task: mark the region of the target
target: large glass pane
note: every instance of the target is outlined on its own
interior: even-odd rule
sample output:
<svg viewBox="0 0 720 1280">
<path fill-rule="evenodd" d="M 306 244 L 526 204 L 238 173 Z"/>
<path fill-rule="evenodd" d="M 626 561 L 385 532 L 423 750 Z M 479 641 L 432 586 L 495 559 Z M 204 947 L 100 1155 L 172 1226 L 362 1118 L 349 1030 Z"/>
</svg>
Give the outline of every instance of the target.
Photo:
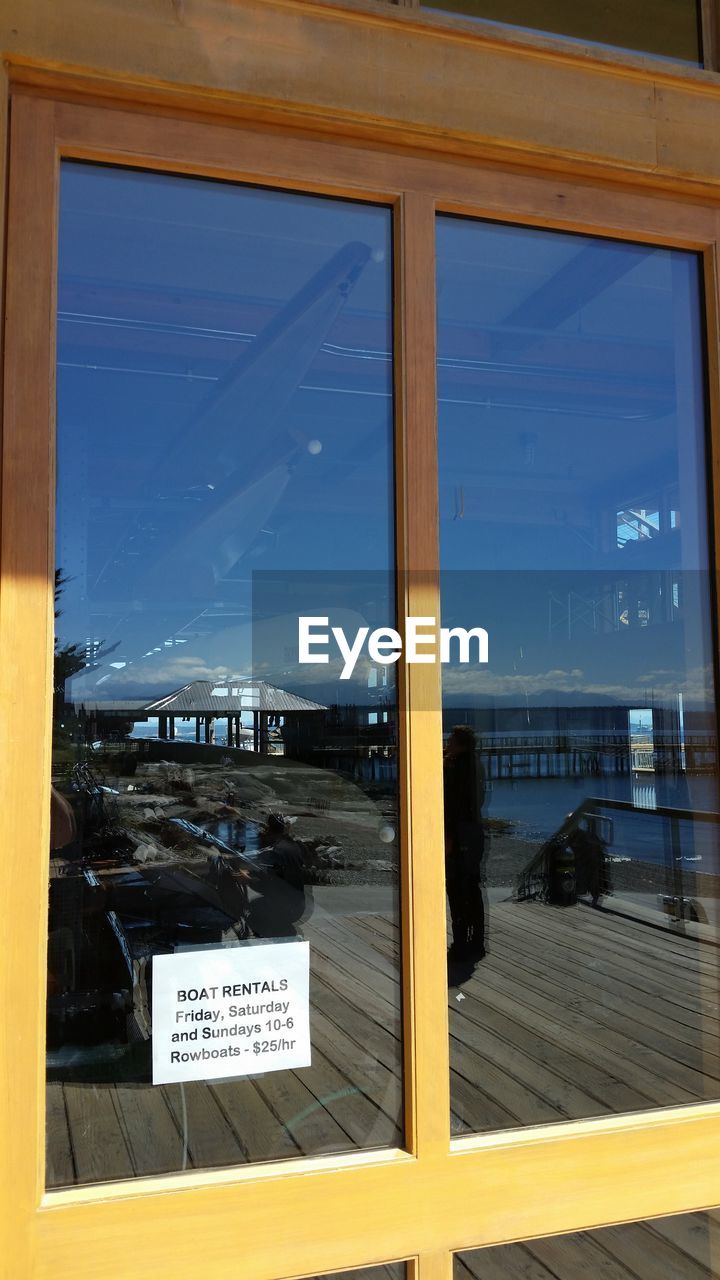
<svg viewBox="0 0 720 1280">
<path fill-rule="evenodd" d="M 53 1186 L 398 1143 L 401 1138 L 399 961 L 382 940 L 398 929 L 395 698 L 391 673 L 379 687 L 339 680 L 336 669 L 298 666 L 298 617 L 345 583 L 344 605 L 360 616 L 393 616 L 391 217 L 388 209 L 172 176 L 69 163 L 62 168 L 58 294 L 58 444 L 56 628 L 48 994 L 48 1181 Z"/>
<path fill-rule="evenodd" d="M 716 1280 L 720 1274 L 720 1215 L 714 1211 L 680 1215 L 498 1247 L 486 1248 L 455 1255 L 453 1268 L 454 1280 L 521 1280 L 575 1280 L 579 1276 L 602 1277 L 606 1280 Z"/>
<path fill-rule="evenodd" d="M 717 1014 L 718 900 L 718 803 L 711 576 L 709 571 L 700 260 L 692 253 L 443 217 L 438 226 L 440 475 L 443 624 L 488 631 L 488 663 L 460 663 L 456 646 L 442 672 L 453 1122 L 456 1132 L 509 1127 L 717 1098 L 720 1088 L 720 1045 Z"/>
<path fill-rule="evenodd" d="M 600 4 L 567 0 L 420 0 L 423 7 L 512 25 L 517 27 L 573 37 L 581 41 L 608 45 L 667 57 L 697 64 L 701 59 L 699 7 L 695 0 L 605 0 Z"/>
</svg>

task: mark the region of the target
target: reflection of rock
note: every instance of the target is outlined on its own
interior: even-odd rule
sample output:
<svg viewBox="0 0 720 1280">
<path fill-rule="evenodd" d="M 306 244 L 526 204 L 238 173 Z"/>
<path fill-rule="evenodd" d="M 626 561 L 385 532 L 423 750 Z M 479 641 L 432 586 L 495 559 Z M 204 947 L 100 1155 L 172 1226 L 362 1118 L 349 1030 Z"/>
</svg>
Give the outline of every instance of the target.
<svg viewBox="0 0 720 1280">
<path fill-rule="evenodd" d="M 165 860 L 168 852 L 164 849 L 159 849 L 156 845 L 149 843 L 141 843 L 135 848 L 134 855 L 134 859 L 137 863 L 142 864 Z"/>
<path fill-rule="evenodd" d="M 319 767 L 287 759 L 250 756 L 246 762 L 219 752 L 215 761 L 193 760 L 192 765 L 170 761 L 139 761 L 130 792 L 120 782 L 117 800 L 118 819 L 134 842 L 141 847 L 141 858 L 178 858 L 195 865 L 207 856 L 207 845 L 179 829 L 170 819 L 186 818 L 196 826 L 214 831 L 219 823 L 237 827 L 236 838 L 231 831 L 227 838 L 240 849 L 244 843 L 244 823 L 251 829 L 263 828 L 270 814 L 281 814 L 301 850 L 309 879 L 322 883 L 361 883 L 395 876 L 394 849 L 383 843 L 379 834 L 384 824 L 398 824 L 394 793 L 374 787 L 373 794 L 350 778 Z"/>
</svg>

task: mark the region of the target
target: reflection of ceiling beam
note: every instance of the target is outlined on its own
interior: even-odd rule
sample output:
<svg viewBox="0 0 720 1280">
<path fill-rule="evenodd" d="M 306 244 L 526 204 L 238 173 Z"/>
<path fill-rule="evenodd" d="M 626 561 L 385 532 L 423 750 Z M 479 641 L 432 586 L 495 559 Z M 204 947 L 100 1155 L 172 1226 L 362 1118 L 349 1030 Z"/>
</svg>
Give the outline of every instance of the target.
<svg viewBox="0 0 720 1280">
<path fill-rule="evenodd" d="M 640 260 L 656 251 L 649 247 L 644 253 L 639 246 L 613 245 L 607 241 L 601 248 L 593 241 L 578 252 L 575 256 L 510 312 L 501 325 L 497 338 L 498 346 L 504 346 L 509 338 L 513 352 L 528 345 L 534 340 L 531 336 L 523 335 L 516 338 L 505 331 L 519 329 L 554 330 L 562 321 L 575 314 L 638 264 Z"/>
<path fill-rule="evenodd" d="M 136 566 L 129 566 L 129 577 L 138 584 L 136 594 L 162 596 L 186 583 L 188 592 L 211 599 L 214 582 L 228 572 L 249 546 L 279 500 L 289 480 L 288 460 L 299 447 L 284 425 L 282 413 L 312 364 L 370 257 L 370 248 L 362 242 L 350 242 L 337 251 L 281 308 L 233 362 L 207 399 L 195 409 L 160 461 L 147 455 L 151 465 L 143 496 L 155 497 L 160 535 L 149 542 L 131 520 L 96 576 L 94 588 L 128 570 L 128 555 L 142 556 L 141 577 Z M 168 527 L 162 516 L 162 497 L 177 498 L 176 491 L 195 491 L 202 487 L 204 501 L 186 507 L 188 516 L 180 535 L 175 521 Z M 264 442 L 253 464 L 249 450 Z M 130 553 L 127 545 L 135 540 L 138 544 Z"/>
</svg>

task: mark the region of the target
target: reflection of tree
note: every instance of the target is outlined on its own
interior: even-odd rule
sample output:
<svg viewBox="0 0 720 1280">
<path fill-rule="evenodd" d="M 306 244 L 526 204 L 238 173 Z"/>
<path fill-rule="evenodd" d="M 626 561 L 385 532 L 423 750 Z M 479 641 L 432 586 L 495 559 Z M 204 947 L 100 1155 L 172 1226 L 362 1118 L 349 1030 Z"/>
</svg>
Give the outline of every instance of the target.
<svg viewBox="0 0 720 1280">
<path fill-rule="evenodd" d="M 53 688 L 55 697 L 59 698 L 63 696 L 67 679 L 81 671 L 86 665 L 86 656 L 84 647 L 79 643 L 59 645 L 57 635 L 55 636 Z M 56 620 L 62 612 L 58 607 L 60 597 L 64 587 L 69 580 L 58 567 L 55 572 L 54 598 L 55 604 L 54 616 Z"/>
</svg>

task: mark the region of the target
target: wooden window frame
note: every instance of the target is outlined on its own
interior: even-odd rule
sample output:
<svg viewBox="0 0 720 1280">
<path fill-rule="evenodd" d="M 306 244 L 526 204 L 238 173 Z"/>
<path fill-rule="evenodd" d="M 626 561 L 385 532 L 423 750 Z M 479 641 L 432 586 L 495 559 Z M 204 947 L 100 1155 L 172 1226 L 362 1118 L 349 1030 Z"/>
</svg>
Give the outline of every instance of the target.
<svg viewBox="0 0 720 1280">
<path fill-rule="evenodd" d="M 241 1272 L 243 1280 L 273 1280 L 408 1258 L 410 1280 L 450 1280 L 453 1251 L 720 1205 L 720 1102 L 452 1139 L 450 1126 L 444 873 L 442 849 L 441 722 L 438 668 L 419 666 L 401 672 L 401 781 L 405 1148 L 311 1158 L 44 1192 L 45 1075 L 44 1048 L 53 620 L 55 283 L 58 170 L 62 158 L 77 158 L 384 203 L 393 208 L 395 252 L 397 551 L 402 613 L 438 614 L 438 556 L 434 267 L 436 213 L 449 212 L 694 250 L 703 255 L 708 345 L 713 507 L 716 545 L 720 486 L 719 211 L 715 205 L 572 179 L 304 135 L 58 98 L 20 88 L 12 97 L 7 257 L 0 630 L 0 847 L 3 851 L 0 1083 L 0 1207 L 12 1280 L 220 1280 Z"/>
</svg>

